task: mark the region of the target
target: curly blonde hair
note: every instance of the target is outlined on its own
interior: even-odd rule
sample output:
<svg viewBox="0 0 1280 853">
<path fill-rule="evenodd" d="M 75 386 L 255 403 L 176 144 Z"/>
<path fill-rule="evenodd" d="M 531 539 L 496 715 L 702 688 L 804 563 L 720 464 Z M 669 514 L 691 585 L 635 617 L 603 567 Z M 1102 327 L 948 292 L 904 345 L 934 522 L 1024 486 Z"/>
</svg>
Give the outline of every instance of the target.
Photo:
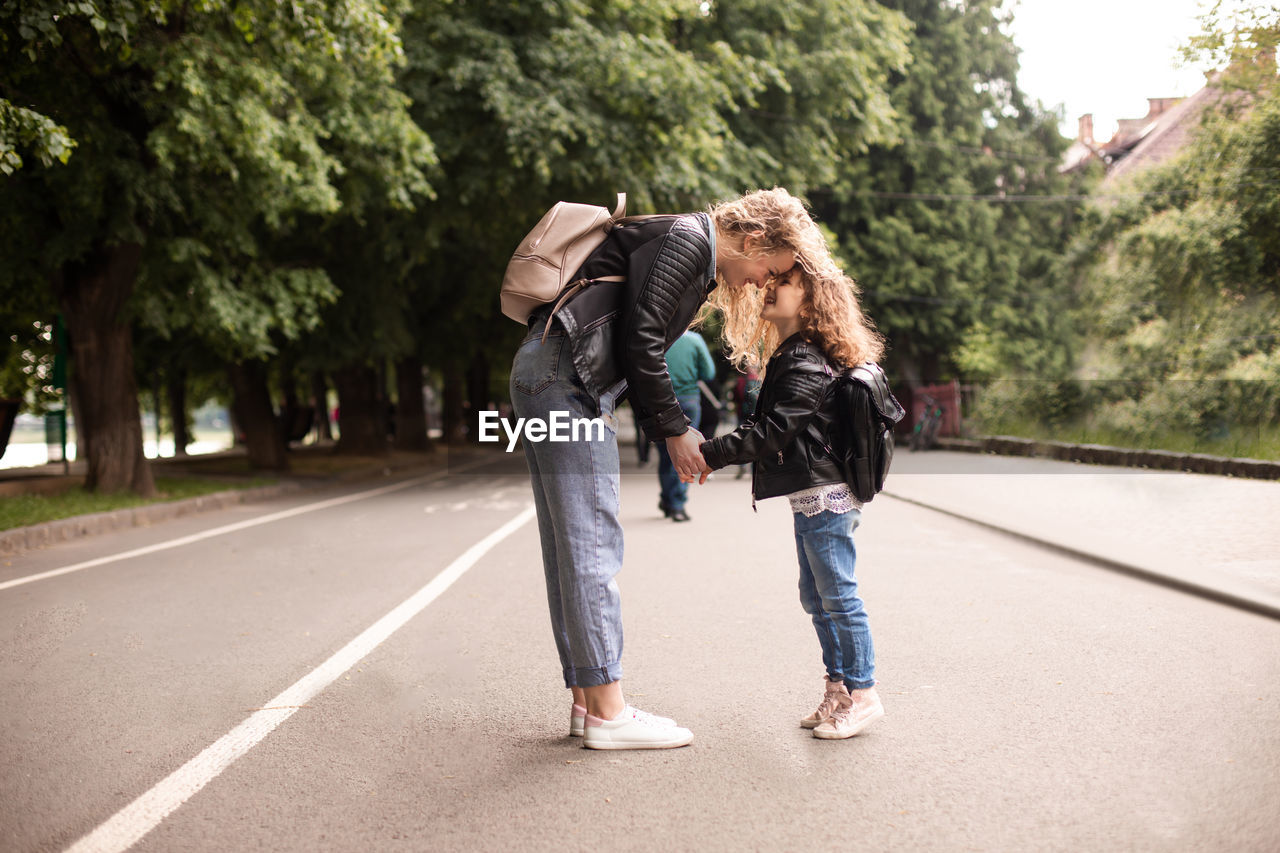
<svg viewBox="0 0 1280 853">
<path fill-rule="evenodd" d="M 833 362 L 848 367 L 868 361 L 878 361 L 884 354 L 884 340 L 859 305 L 857 284 L 837 265 L 820 230 L 801 201 L 782 188 L 752 192 L 734 201 L 714 205 L 709 211 L 720 235 L 756 234 L 757 240 L 754 256 L 787 248 L 795 253 L 805 295 L 801 310 L 806 338 L 820 347 Z M 720 286 L 713 291 L 695 325 L 701 324 L 717 311 L 723 318 L 722 336 L 728 351 L 728 359 L 740 370 L 751 367 L 762 371 L 780 342 L 775 327 L 760 317 L 764 294 L 759 287 L 731 288 Z M 731 246 L 719 251 L 734 251 Z"/>
</svg>

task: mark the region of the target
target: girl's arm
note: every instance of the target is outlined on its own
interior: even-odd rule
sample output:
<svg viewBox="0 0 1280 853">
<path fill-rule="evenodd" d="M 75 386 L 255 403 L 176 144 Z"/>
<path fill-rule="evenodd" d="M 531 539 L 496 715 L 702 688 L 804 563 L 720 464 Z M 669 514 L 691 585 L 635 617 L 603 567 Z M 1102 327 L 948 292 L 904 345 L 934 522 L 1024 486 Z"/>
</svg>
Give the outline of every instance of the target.
<svg viewBox="0 0 1280 853">
<path fill-rule="evenodd" d="M 733 464 L 748 463 L 783 451 L 814 417 L 821 403 L 828 380 L 826 373 L 815 363 L 806 360 L 776 378 L 771 396 L 772 401 L 768 411 L 760 411 L 734 431 L 702 443 L 701 450 L 708 467 L 714 470 Z"/>
</svg>

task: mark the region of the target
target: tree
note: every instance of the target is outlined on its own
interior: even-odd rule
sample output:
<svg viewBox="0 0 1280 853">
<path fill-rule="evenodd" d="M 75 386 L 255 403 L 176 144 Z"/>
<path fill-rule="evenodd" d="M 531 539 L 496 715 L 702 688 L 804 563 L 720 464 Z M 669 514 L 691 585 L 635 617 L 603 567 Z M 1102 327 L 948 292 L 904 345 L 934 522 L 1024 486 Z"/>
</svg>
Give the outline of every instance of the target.
<svg viewBox="0 0 1280 853">
<path fill-rule="evenodd" d="M 992 376 L 1014 369 L 1037 373 L 1065 371 L 1069 361 L 1070 327 L 1062 325 L 1070 304 L 1047 284 L 1054 259 L 1069 238 L 1080 202 L 1071 199 L 1079 190 L 1056 170 L 1066 143 L 1056 131 L 1057 118 L 1028 101 L 1016 85 L 1017 55 L 998 0 L 952 3 L 939 0 L 886 0 L 885 5 L 903 13 L 912 24 L 909 71 L 893 75 L 891 101 L 900 119 L 900 142 L 872 145 L 866 155 L 845 160 L 836 179 L 815 197 L 817 211 L 836 233 L 849 266 L 863 286 L 866 308 L 889 338 L 891 371 L 913 383 L 952 377 L 962 368 Z"/>
<path fill-rule="evenodd" d="M 520 332 L 498 313 L 497 286 L 511 249 L 550 205 L 560 199 L 612 201 L 614 191 L 626 190 L 631 212 L 684 211 L 764 185 L 813 179 L 833 172 L 835 161 L 885 133 L 891 123 L 884 80 L 905 60 L 903 20 L 874 3 L 772 2 L 683 4 L 654 0 L 620 3 L 568 0 L 531 4 L 418 0 L 405 24 L 409 63 L 402 78 L 419 124 L 431 132 L 442 162 L 438 199 L 419 210 L 425 252 L 412 273 L 411 309 L 423 358 L 446 375 L 446 425 L 452 426 L 460 410 L 465 381 L 476 409 L 492 396 L 491 365 L 506 363 Z"/>
<path fill-rule="evenodd" d="M 163 333 L 198 335 L 235 364 L 251 364 L 318 323 L 320 307 L 337 296 L 332 281 L 309 251 L 285 251 L 286 238 L 301 225 L 303 216 L 335 215 L 344 205 L 344 177 L 377 162 L 383 195 L 400 202 L 425 189 L 430 141 L 408 118 L 406 100 L 394 87 L 394 67 L 403 55 L 394 24 L 401 8 L 354 0 L 338 8 L 322 2 L 119 2 L 108 7 L 44 1 L 5 7 L 3 44 L 0 94 L 67 129 L 77 148 L 65 165 L 17 171 L 0 185 L 1 249 L 6 260 L 0 275 L 4 288 L 53 287 L 70 329 L 84 420 L 90 434 L 88 488 L 153 490 L 142 452 L 130 334 L 131 321 L 139 316 Z"/>
<path fill-rule="evenodd" d="M 1219 3 L 1204 16 L 1205 32 L 1193 39 L 1186 53 L 1228 63 L 1212 82 L 1216 100 L 1180 156 L 1117 187 L 1122 199 L 1096 205 L 1089 228 L 1082 230 L 1071 248 L 1063 284 L 1076 287 L 1082 295 L 1089 356 L 1083 366 L 1089 376 L 1106 380 L 1093 402 L 1095 422 L 1105 429 L 1140 438 L 1171 432 L 1204 440 L 1229 438 L 1233 431 L 1280 425 L 1280 240 L 1276 226 L 1280 213 L 1280 85 L 1277 81 L 1274 49 L 1280 32 L 1276 17 L 1252 6 L 1233 21 L 1225 20 Z"/>
</svg>

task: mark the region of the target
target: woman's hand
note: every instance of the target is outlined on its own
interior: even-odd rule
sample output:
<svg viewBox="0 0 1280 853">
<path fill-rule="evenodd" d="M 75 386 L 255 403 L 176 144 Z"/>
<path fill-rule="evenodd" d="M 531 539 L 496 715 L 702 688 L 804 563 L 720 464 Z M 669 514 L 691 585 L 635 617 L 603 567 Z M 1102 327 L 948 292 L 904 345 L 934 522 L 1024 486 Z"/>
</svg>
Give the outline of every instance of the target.
<svg viewBox="0 0 1280 853">
<path fill-rule="evenodd" d="M 666 438 L 666 447 L 681 482 L 690 483 L 695 481 L 706 464 L 699 447 L 705 438 L 695 429 L 691 427 L 680 435 Z"/>
</svg>

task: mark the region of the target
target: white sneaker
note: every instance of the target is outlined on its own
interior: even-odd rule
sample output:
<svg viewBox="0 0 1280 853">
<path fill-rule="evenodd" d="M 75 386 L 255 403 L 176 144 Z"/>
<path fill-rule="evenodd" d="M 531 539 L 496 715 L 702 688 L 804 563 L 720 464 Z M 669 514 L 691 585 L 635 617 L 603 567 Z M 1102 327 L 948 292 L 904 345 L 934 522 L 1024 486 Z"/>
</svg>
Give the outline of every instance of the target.
<svg viewBox="0 0 1280 853">
<path fill-rule="evenodd" d="M 586 708 L 576 703 L 572 705 L 570 724 L 570 737 L 580 737 L 584 736 L 585 718 L 587 713 Z M 639 716 L 650 719 L 657 724 L 670 727 L 676 725 L 675 720 L 650 714 L 638 709 L 631 709 Z"/>
<path fill-rule="evenodd" d="M 612 720 L 606 720 L 587 714 L 584 719 L 584 747 L 591 749 L 660 749 L 681 747 L 693 742 L 693 732 L 675 725 L 672 721 L 626 706 L 620 715 Z"/>
</svg>

